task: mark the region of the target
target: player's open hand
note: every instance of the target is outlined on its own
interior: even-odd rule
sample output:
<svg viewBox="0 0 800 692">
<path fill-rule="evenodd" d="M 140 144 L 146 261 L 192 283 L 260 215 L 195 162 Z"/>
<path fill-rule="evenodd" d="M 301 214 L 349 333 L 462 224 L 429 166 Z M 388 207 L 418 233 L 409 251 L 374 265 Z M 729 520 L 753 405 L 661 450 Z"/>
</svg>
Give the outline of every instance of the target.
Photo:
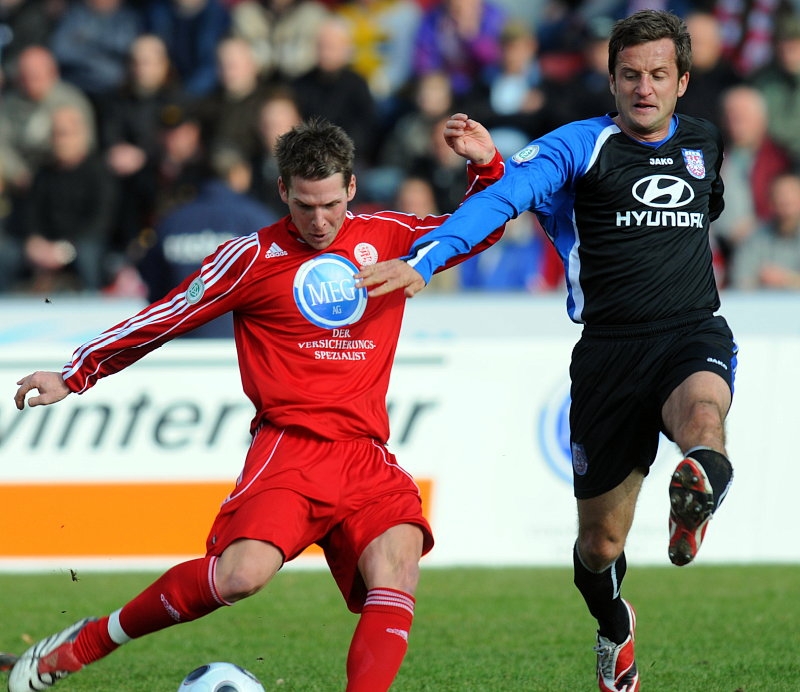
<svg viewBox="0 0 800 692">
<path fill-rule="evenodd" d="M 70 392 L 59 372 L 37 371 L 23 378 L 17 382 L 19 387 L 14 398 L 16 406 L 19 410 L 23 410 L 27 393 L 33 390 L 38 390 L 38 396 L 31 397 L 27 402 L 30 407 L 55 403 L 65 398 Z"/>
<path fill-rule="evenodd" d="M 496 150 L 492 137 L 486 128 L 479 122 L 471 119 L 464 113 L 454 113 L 446 122 L 443 134 L 445 140 L 455 153 L 480 165 L 484 165 L 490 163 L 494 157 Z"/>
<path fill-rule="evenodd" d="M 355 276 L 358 287 L 365 287 L 369 289 L 368 296 L 375 297 L 383 295 L 399 289 L 404 289 L 405 296 L 411 298 L 425 287 L 424 279 L 419 273 L 404 261 L 398 259 L 394 259 L 363 267 Z"/>
</svg>

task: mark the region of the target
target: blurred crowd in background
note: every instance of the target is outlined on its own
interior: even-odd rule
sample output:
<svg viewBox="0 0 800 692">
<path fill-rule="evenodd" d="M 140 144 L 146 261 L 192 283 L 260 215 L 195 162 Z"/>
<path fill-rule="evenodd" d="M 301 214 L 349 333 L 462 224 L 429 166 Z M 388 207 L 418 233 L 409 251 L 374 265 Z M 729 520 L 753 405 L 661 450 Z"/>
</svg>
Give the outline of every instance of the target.
<svg viewBox="0 0 800 692">
<path fill-rule="evenodd" d="M 504 158 L 560 124 L 614 110 L 608 83 L 607 39 L 614 21 L 644 7 L 671 10 L 685 18 L 693 40 L 694 62 L 688 93 L 678 102 L 678 112 L 712 119 L 725 136 L 726 211 L 711 229 L 719 287 L 727 289 L 800 289 L 800 0 L 617 1 L 497 0 L 0 0 L 0 295 L 22 295 L 79 292 L 157 300 L 193 270 L 221 241 L 268 225 L 286 213 L 277 191 L 273 146 L 277 137 L 302 119 L 320 115 L 343 127 L 356 143 L 358 194 L 351 207 L 354 213 L 389 208 L 421 215 L 451 212 L 461 201 L 466 181 L 463 160 L 447 148 L 440 133 L 449 114 L 462 110 L 489 127 Z M 514 220 L 497 247 L 434 279 L 431 287 L 441 291 L 557 291 L 564 288 L 563 268 L 531 213 Z"/>
</svg>

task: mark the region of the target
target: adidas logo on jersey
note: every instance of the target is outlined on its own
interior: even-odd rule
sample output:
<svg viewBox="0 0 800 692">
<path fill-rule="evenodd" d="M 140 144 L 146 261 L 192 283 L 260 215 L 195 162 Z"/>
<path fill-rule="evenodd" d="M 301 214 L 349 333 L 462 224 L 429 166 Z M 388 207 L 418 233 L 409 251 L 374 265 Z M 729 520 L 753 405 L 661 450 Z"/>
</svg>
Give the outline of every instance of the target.
<svg viewBox="0 0 800 692">
<path fill-rule="evenodd" d="M 267 251 L 264 256 L 265 259 L 283 256 L 287 256 L 289 252 L 287 252 L 278 246 L 277 243 L 273 242 Z"/>
</svg>

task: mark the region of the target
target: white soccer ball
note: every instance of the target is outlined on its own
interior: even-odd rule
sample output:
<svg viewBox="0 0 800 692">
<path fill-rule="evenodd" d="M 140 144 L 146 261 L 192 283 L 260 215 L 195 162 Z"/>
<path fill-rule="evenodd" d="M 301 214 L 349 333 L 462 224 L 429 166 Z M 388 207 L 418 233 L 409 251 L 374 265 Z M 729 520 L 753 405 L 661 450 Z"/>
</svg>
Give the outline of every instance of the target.
<svg viewBox="0 0 800 692">
<path fill-rule="evenodd" d="M 234 664 L 226 662 L 212 662 L 201 666 L 188 674 L 181 683 L 177 692 L 265 692 L 264 688 L 256 677 L 248 671 Z"/>
</svg>

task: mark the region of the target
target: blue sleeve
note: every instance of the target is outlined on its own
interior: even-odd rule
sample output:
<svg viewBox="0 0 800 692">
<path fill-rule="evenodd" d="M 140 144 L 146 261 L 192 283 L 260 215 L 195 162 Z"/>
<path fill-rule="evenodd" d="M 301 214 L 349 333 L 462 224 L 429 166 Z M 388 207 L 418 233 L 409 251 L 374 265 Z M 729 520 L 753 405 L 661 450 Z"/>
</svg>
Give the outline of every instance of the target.
<svg viewBox="0 0 800 692">
<path fill-rule="evenodd" d="M 555 214 L 566 193 L 568 198 L 577 180 L 587 169 L 603 119 L 599 118 L 566 125 L 532 142 L 508 160 L 504 176 L 489 187 L 467 199 L 441 226 L 426 234 L 413 244 L 410 253 L 402 259 L 419 272 L 427 283 L 435 270 L 454 257 L 465 253 L 488 236 L 494 230 L 527 210 L 546 216 Z"/>
</svg>

